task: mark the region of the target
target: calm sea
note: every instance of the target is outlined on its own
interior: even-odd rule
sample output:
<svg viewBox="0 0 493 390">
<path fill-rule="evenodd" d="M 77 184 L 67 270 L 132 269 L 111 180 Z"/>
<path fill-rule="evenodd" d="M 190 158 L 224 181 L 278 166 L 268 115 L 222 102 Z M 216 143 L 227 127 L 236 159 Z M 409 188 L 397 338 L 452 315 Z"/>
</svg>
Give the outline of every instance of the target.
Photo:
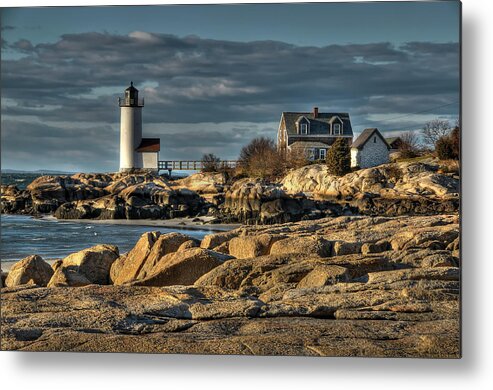
<svg viewBox="0 0 493 390">
<path fill-rule="evenodd" d="M 162 233 L 180 232 L 201 240 L 206 234 L 210 234 L 212 230 L 195 230 L 162 228 L 155 226 L 122 225 L 95 223 L 93 224 L 32 218 L 28 216 L 8 215 L 1 214 L 0 218 L 1 224 L 1 235 L 0 258 L 2 262 L 15 262 L 29 255 L 37 254 L 46 259 L 62 258 L 74 252 L 99 244 L 110 244 L 118 246 L 121 254 L 132 248 L 141 235 L 145 232 L 158 230 Z"/>
</svg>

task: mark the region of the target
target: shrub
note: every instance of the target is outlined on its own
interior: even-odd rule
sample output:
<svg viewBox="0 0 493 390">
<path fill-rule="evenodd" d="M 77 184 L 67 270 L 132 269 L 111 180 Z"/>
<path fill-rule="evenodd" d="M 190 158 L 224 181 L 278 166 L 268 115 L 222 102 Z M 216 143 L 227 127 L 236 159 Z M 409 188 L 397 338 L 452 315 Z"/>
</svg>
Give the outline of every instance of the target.
<svg viewBox="0 0 493 390">
<path fill-rule="evenodd" d="M 398 149 L 399 153 L 399 157 L 404 159 L 417 157 L 419 154 L 418 142 L 418 138 L 416 134 L 412 132 L 408 132 L 400 135 L 401 141 Z"/>
<path fill-rule="evenodd" d="M 284 171 L 284 162 L 274 143 L 271 139 L 264 137 L 259 137 L 252 140 L 249 144 L 242 148 L 238 161 L 238 165 L 237 174 L 242 175 L 246 175 L 250 177 L 263 178 L 272 178 L 281 175 Z"/>
<path fill-rule="evenodd" d="M 351 171 L 350 162 L 350 149 L 346 139 L 342 138 L 338 138 L 332 145 L 330 149 L 328 150 L 326 158 L 326 162 L 330 173 L 334 175 L 341 176 L 345 175 Z"/>
<path fill-rule="evenodd" d="M 458 160 L 460 156 L 460 131 L 457 126 L 449 135 L 443 136 L 437 140 L 435 146 L 435 150 L 437 155 L 440 160 L 446 160 L 453 159 Z"/>
<path fill-rule="evenodd" d="M 290 151 L 288 155 L 285 163 L 287 169 L 295 169 L 303 167 L 310 164 L 310 160 L 308 158 L 306 150 L 302 148 L 295 148 Z"/>
<path fill-rule="evenodd" d="M 450 135 L 454 157 L 454 159 L 459 159 L 460 157 L 460 129 L 457 125 L 452 131 Z"/>
<path fill-rule="evenodd" d="M 218 172 L 220 168 L 221 164 L 220 163 L 220 159 L 212 153 L 207 153 L 209 154 L 204 154 L 201 160 L 202 164 L 202 168 L 201 171 L 204 172 Z"/>
<path fill-rule="evenodd" d="M 440 137 L 442 138 L 438 139 L 435 145 L 435 150 L 439 159 L 441 160 L 445 160 L 452 159 L 453 153 L 452 144 L 450 141 L 449 137 Z"/>
</svg>

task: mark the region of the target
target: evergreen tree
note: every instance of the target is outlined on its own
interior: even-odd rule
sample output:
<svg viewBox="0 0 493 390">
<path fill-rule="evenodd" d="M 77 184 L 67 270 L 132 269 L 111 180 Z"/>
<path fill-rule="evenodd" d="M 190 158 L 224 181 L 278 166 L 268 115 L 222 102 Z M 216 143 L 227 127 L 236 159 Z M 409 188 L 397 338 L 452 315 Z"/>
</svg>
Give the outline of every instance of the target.
<svg viewBox="0 0 493 390">
<path fill-rule="evenodd" d="M 326 162 L 330 173 L 334 175 L 341 176 L 345 175 L 351 171 L 350 162 L 350 149 L 346 139 L 344 138 L 338 138 L 331 147 L 328 151 L 326 158 Z"/>
</svg>

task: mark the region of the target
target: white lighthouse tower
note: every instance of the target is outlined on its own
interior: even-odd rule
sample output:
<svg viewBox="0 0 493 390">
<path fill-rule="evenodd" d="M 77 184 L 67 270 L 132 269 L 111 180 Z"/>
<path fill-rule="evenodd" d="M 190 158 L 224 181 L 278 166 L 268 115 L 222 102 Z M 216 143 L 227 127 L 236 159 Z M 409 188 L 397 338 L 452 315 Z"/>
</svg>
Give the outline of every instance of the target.
<svg viewBox="0 0 493 390">
<path fill-rule="evenodd" d="M 128 171 L 136 169 L 142 169 L 143 165 L 142 154 L 137 151 L 137 149 L 141 143 L 142 139 L 142 109 L 144 105 L 143 99 L 139 101 L 138 91 L 133 85 L 133 81 L 125 91 L 125 95 L 123 99 L 119 98 L 119 104 L 121 112 L 120 137 L 120 171 Z"/>
<path fill-rule="evenodd" d="M 133 81 L 125 91 L 124 99 L 119 98 L 119 104 L 121 112 L 120 139 L 120 172 L 126 171 L 143 170 L 158 172 L 158 166 L 160 146 L 160 138 L 142 138 L 142 109 L 144 105 L 144 99 L 139 99 L 138 94 L 139 91 L 133 86 Z"/>
</svg>

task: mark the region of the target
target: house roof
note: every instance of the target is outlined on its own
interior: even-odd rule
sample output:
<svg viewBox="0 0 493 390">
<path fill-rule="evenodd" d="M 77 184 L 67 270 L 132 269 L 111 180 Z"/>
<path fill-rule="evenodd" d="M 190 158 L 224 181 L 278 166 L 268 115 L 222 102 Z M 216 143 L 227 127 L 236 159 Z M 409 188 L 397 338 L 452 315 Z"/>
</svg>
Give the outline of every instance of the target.
<svg viewBox="0 0 493 390">
<path fill-rule="evenodd" d="M 390 146 L 392 147 L 392 144 L 397 141 L 400 141 L 401 140 L 400 137 L 392 137 L 388 138 L 385 138 L 385 139 Z"/>
<path fill-rule="evenodd" d="M 331 147 L 327 144 L 322 142 L 314 141 L 295 141 L 288 147 L 293 148 L 326 148 Z"/>
<path fill-rule="evenodd" d="M 333 121 L 335 117 L 339 117 L 343 122 L 343 135 L 347 135 L 352 136 L 353 134 L 351 123 L 348 113 L 318 113 L 317 118 L 315 118 L 313 112 L 283 112 L 282 117 L 284 118 L 286 129 L 288 135 L 297 135 L 296 123 L 301 117 L 305 117 L 310 123 L 310 134 L 318 135 L 316 134 L 325 135 L 329 133 L 329 124 Z"/>
<path fill-rule="evenodd" d="M 160 150 L 160 139 L 158 138 L 142 138 L 140 145 L 136 148 L 137 153 L 138 152 L 159 152 Z"/>
<path fill-rule="evenodd" d="M 367 142 L 374 134 L 378 136 L 386 145 L 388 149 L 392 149 L 388 143 L 382 135 L 377 128 L 367 128 L 362 132 L 356 140 L 352 143 L 351 148 L 362 149 Z"/>
</svg>

